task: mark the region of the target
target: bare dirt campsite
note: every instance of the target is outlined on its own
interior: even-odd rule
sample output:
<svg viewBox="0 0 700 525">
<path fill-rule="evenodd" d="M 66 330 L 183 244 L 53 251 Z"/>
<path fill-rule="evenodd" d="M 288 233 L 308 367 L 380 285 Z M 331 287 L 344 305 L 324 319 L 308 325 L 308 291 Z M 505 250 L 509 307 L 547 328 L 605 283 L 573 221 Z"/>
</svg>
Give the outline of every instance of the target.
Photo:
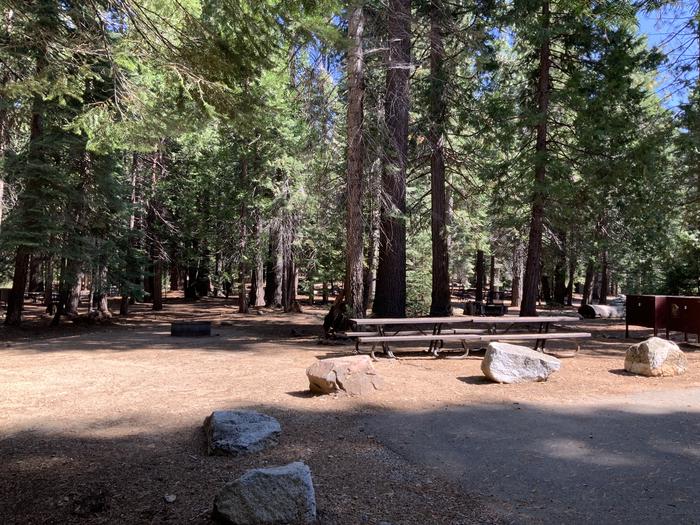
<svg viewBox="0 0 700 525">
<path fill-rule="evenodd" d="M 0 525 L 185 524 L 247 525 L 700 524 L 700 46 L 700 0 L 485 0 L 0 0 Z"/>
<path fill-rule="evenodd" d="M 594 333 L 573 358 L 573 345 L 556 341 L 550 351 L 562 355 L 562 368 L 545 382 L 504 385 L 487 382 L 480 370 L 483 353 L 459 360 L 435 358 L 419 351 L 401 354 L 398 360 L 381 358 L 373 365 L 386 382 L 383 388 L 365 397 L 311 395 L 305 371 L 315 360 L 353 353 L 353 345 L 318 345 L 324 308 L 305 307 L 303 313 L 287 314 L 270 310 L 238 315 L 234 303 L 212 298 L 189 304 L 171 298 L 158 314 L 138 305 L 130 318 L 103 325 L 69 324 L 56 329 L 41 327 L 30 305 L 25 329 L 4 332 L 0 373 L 0 514 L 4 523 L 209 523 L 214 497 L 224 484 L 253 467 L 304 461 L 312 469 L 320 524 L 369 524 L 618 522 L 691 523 L 698 517 L 695 490 L 699 482 L 700 355 L 695 345 L 683 345 L 690 367 L 686 374 L 670 378 L 648 378 L 624 373 L 622 364 L 627 346 L 651 334 L 649 330 L 633 330 L 632 340 L 624 340 L 624 322 L 603 320 L 581 321 L 577 327 Z M 252 408 L 275 416 L 283 426 L 278 445 L 255 455 L 234 458 L 206 456 L 202 422 L 214 409 Z M 212 337 L 171 338 L 169 322 L 183 318 L 213 320 Z"/>
</svg>

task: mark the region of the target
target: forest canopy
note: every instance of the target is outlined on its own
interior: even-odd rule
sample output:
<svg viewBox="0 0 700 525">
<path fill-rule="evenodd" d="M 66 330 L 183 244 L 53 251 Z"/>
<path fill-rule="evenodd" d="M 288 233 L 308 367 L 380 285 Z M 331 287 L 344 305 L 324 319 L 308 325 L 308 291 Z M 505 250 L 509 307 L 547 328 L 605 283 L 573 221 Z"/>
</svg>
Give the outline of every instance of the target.
<svg viewBox="0 0 700 525">
<path fill-rule="evenodd" d="M 40 293 L 54 322 L 77 313 L 81 289 L 90 289 L 89 309 L 109 317 L 108 296 L 120 296 L 120 313 L 127 316 L 130 302 L 149 301 L 155 310 L 162 309 L 164 290 L 181 291 L 188 301 L 211 295 L 237 296 L 240 310 L 267 305 L 293 311 L 301 294 L 313 299 L 317 286 L 324 302 L 337 292 L 349 316 L 451 315 L 451 289 L 477 286 L 475 260 L 484 261 L 523 315 L 535 314 L 538 301 L 570 306 L 575 291 L 583 302 L 602 302 L 619 293 L 700 294 L 700 92 L 698 80 L 700 18 L 697 2 L 606 0 L 348 0 L 0 0 L 0 288 L 10 288 L 5 323 L 20 325 L 25 293 Z M 668 34 L 653 44 L 639 22 L 660 17 L 673 21 L 657 30 Z"/>
</svg>

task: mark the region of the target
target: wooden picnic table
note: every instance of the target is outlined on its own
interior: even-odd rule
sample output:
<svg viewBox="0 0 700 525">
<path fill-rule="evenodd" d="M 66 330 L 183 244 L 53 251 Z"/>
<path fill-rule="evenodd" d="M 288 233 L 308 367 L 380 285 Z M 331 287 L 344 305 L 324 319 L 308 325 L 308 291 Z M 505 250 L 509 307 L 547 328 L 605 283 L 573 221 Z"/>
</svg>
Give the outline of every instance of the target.
<svg viewBox="0 0 700 525">
<path fill-rule="evenodd" d="M 464 333 L 458 336 L 459 330 L 453 331 L 454 337 L 446 336 L 442 339 L 434 337 L 442 334 L 445 327 L 462 324 L 475 325 L 487 325 L 487 333 L 493 335 L 498 334 L 498 327 L 505 326 L 501 334 L 506 334 L 515 325 L 539 325 L 538 333 L 545 334 L 549 333 L 550 325 L 556 323 L 566 323 L 579 321 L 579 317 L 563 316 L 532 316 L 528 317 L 508 316 L 452 316 L 450 317 L 389 318 L 371 318 L 351 319 L 356 327 L 365 326 L 374 326 L 376 335 L 382 339 L 381 343 L 384 353 L 389 357 L 395 357 L 388 344 L 389 341 L 401 341 L 402 327 L 411 326 L 417 328 L 419 334 L 425 335 L 425 340 L 429 342 L 428 351 L 437 356 L 443 340 L 466 340 L 470 339 L 479 340 L 477 334 L 472 337 Z M 363 332 L 350 332 L 346 335 L 353 337 L 362 337 Z M 545 339 L 536 341 L 536 348 L 541 342 L 543 350 Z M 359 338 L 355 347 L 359 354 Z M 418 339 L 413 340 L 420 340 L 421 336 L 417 335 Z M 425 331 L 420 327 L 426 327 Z"/>
</svg>

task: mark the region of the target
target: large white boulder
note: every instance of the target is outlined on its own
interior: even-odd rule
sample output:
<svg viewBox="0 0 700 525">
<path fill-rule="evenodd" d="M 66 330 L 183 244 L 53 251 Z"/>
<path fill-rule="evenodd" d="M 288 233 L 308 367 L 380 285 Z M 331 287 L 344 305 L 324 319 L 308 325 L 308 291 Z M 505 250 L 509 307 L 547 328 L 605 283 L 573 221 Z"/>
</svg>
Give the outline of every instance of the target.
<svg viewBox="0 0 700 525">
<path fill-rule="evenodd" d="M 266 447 L 277 443 L 277 438 L 281 431 L 281 426 L 275 418 L 255 411 L 242 410 L 238 411 L 214 411 L 204 422 L 204 428 L 207 439 L 207 446 L 209 455 L 239 455 L 258 452 Z"/>
<path fill-rule="evenodd" d="M 488 346 L 480 369 L 488 379 L 500 383 L 515 383 L 541 381 L 546 381 L 549 376 L 560 369 L 560 361 L 555 357 L 520 346 L 506 343 L 492 342 Z"/>
<path fill-rule="evenodd" d="M 319 360 L 308 368 L 306 372 L 312 392 L 326 394 L 337 392 L 343 392 L 353 396 L 366 394 L 382 387 L 383 381 L 374 368 L 368 355 L 357 355 Z"/>
<path fill-rule="evenodd" d="M 624 367 L 626 371 L 636 374 L 647 376 L 673 376 L 682 374 L 688 369 L 688 363 L 685 355 L 674 342 L 655 337 L 653 337 L 640 343 L 630 346 L 626 353 Z"/>
<path fill-rule="evenodd" d="M 214 507 L 214 516 L 220 522 L 228 524 L 243 525 L 311 524 L 316 522 L 316 499 L 310 469 L 302 462 L 295 462 L 284 466 L 249 470 L 240 478 L 227 484 L 215 498 Z"/>
</svg>

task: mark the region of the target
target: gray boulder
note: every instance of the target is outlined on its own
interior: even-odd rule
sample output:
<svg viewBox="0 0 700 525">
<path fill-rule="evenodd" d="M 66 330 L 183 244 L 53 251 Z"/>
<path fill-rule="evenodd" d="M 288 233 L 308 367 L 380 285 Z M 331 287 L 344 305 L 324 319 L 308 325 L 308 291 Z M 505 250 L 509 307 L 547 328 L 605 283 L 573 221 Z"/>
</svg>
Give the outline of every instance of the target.
<svg viewBox="0 0 700 525">
<path fill-rule="evenodd" d="M 349 395 L 361 395 L 369 393 L 381 388 L 383 384 L 382 378 L 376 372 L 368 355 L 357 355 L 319 360 L 308 368 L 306 372 L 312 392 L 326 394 L 337 392 L 343 392 Z"/>
<path fill-rule="evenodd" d="M 488 379 L 500 383 L 518 383 L 525 382 L 546 381 L 549 376 L 560 369 L 560 361 L 555 357 L 521 346 L 506 343 L 492 342 L 488 346 L 480 369 Z"/>
<path fill-rule="evenodd" d="M 666 376 L 673 376 L 682 374 L 688 369 L 688 363 L 685 355 L 674 342 L 655 337 L 653 337 L 640 343 L 630 346 L 626 353 L 624 368 L 627 371 L 635 374 L 653 377 Z"/>
<path fill-rule="evenodd" d="M 204 420 L 204 428 L 207 438 L 207 447 L 209 455 L 231 455 L 235 456 L 260 451 L 266 447 L 277 443 L 277 438 L 281 431 L 281 426 L 275 418 L 255 411 L 216 411 Z"/>
<path fill-rule="evenodd" d="M 295 462 L 284 466 L 249 470 L 240 478 L 225 485 L 214 501 L 214 517 L 221 522 L 228 524 L 243 525 L 252 525 L 311 524 L 316 523 L 316 507 L 315 494 L 310 469 L 302 462 Z"/>
</svg>

